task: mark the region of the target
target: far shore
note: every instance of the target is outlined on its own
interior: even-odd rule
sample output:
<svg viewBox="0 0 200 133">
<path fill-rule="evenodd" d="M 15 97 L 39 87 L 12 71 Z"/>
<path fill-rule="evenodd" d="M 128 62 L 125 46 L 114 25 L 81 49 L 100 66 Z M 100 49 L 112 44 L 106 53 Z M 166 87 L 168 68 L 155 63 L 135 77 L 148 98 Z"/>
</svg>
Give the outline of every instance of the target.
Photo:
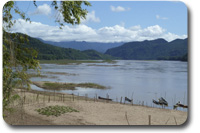
<svg viewBox="0 0 200 133">
<path fill-rule="evenodd" d="M 114 64 L 118 61 L 114 60 L 72 60 L 64 59 L 60 59 L 58 60 L 41 60 L 39 61 L 41 65 L 42 64 L 51 64 L 66 65 L 72 65 L 73 64 L 78 65 L 84 63 L 107 63 Z"/>
<path fill-rule="evenodd" d="M 9 113 L 5 119 L 8 124 L 17 125 L 181 125 L 185 123 L 187 119 L 187 112 L 166 109 L 156 108 L 132 104 L 122 104 L 105 100 L 101 100 L 96 97 L 92 98 L 88 98 L 87 96 L 80 96 L 63 93 L 47 92 L 43 92 L 32 90 L 15 89 L 15 93 L 20 95 L 21 100 L 15 101 L 12 106 L 15 110 L 13 113 Z M 68 106 L 78 110 L 78 112 L 66 113 L 58 117 L 52 116 L 47 117 L 47 116 L 39 114 L 35 109 L 42 108 L 50 106 L 56 106 L 54 105 L 64 106 Z"/>
</svg>

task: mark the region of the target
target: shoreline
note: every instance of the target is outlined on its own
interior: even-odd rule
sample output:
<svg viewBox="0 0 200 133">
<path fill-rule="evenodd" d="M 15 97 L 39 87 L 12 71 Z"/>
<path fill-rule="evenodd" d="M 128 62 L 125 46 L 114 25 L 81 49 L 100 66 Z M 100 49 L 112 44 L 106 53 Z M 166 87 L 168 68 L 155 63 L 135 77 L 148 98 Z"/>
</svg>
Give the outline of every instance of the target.
<svg viewBox="0 0 200 133">
<path fill-rule="evenodd" d="M 173 105 L 169 106 L 165 106 L 163 107 L 160 105 L 156 105 L 152 102 L 151 104 L 147 104 L 147 102 L 143 101 L 138 101 L 138 99 L 136 104 L 136 100 L 134 101 L 133 99 L 134 103 L 130 102 L 128 102 L 124 103 L 124 98 L 126 97 L 121 97 L 122 99 L 120 100 L 120 96 L 118 100 L 118 98 L 114 99 L 113 98 L 111 102 L 113 102 L 123 104 L 129 105 L 142 106 L 148 107 L 155 108 L 174 110 L 173 107 Z M 33 90 L 41 92 L 49 92 L 61 94 L 65 94 L 70 95 L 79 96 L 79 92 L 78 94 L 73 93 L 61 92 L 58 91 L 73 90 L 71 89 L 55 89 L 57 90 L 43 88 L 43 86 L 42 86 L 45 82 L 52 83 L 56 83 L 58 82 L 42 81 L 34 81 L 33 84 L 34 85 L 44 90 L 39 90 L 31 89 Z M 99 95 L 98 94 L 94 94 L 92 98 L 91 96 L 89 97 L 87 96 L 88 99 L 94 100 L 94 96 L 97 101 Z M 188 109 L 183 110 L 183 109 L 178 108 L 179 111 L 188 112 Z M 87 93 L 86 93 L 81 97 L 86 97 Z M 111 89 L 108 87 L 104 88 L 107 89 Z M 105 100 L 101 100 L 100 99 L 98 100 L 103 101 Z M 64 83 L 59 83 L 62 84 L 66 84 Z M 103 98 L 107 98 L 107 97 L 103 97 Z M 77 89 L 72 89 L 75 90 Z M 109 98 L 109 95 L 108 97 Z"/>
<path fill-rule="evenodd" d="M 41 120 L 37 125 L 149 125 L 148 117 L 151 116 L 151 125 L 180 125 L 184 123 L 187 119 L 187 112 L 180 111 L 176 110 L 148 107 L 146 106 L 126 104 L 122 103 L 122 104 L 112 101 L 107 101 L 98 99 L 94 99 L 83 96 L 72 95 L 64 93 L 44 92 L 33 90 L 25 91 L 21 89 L 15 89 L 16 93 L 20 95 L 24 104 L 20 105 L 18 100 L 14 102 L 13 107 L 17 108 L 18 106 L 19 115 L 11 115 L 4 120 L 13 125 L 35 125 L 36 121 Z M 56 105 L 65 106 L 69 106 L 79 111 L 80 112 L 65 113 L 59 117 L 51 116 L 48 117 L 43 115 L 38 114 L 35 109 L 41 108 L 49 106 L 54 106 Z M 14 117 L 12 116 L 16 117 L 13 121 L 9 121 L 9 118 Z M 48 100 L 50 95 L 50 101 Z M 21 118 L 18 117 L 21 116 Z"/>
</svg>

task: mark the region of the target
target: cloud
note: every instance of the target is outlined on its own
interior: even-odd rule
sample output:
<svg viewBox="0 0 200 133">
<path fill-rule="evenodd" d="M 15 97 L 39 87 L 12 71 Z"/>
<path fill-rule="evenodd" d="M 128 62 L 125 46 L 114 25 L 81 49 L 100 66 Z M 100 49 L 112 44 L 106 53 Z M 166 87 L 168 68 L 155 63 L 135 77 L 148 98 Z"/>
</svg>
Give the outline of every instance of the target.
<svg viewBox="0 0 200 133">
<path fill-rule="evenodd" d="M 28 13 L 31 15 L 44 15 L 49 16 L 47 15 L 51 14 L 51 9 L 49 5 L 45 4 L 38 6 L 36 10 L 34 12 Z"/>
<path fill-rule="evenodd" d="M 86 17 L 86 19 L 82 19 L 81 21 L 82 23 L 93 22 L 100 22 L 100 19 L 99 18 L 95 16 L 95 11 L 91 11 L 93 12 L 89 12 Z"/>
<path fill-rule="evenodd" d="M 167 32 L 167 30 L 157 25 L 150 26 L 142 29 L 140 25 L 133 26 L 128 28 L 126 28 L 123 26 L 119 25 L 109 26 L 102 27 L 98 29 L 94 29 L 88 26 L 83 24 L 72 26 L 64 25 L 63 29 L 59 29 L 59 26 L 52 26 L 43 24 L 39 22 L 34 22 L 30 23 L 25 21 L 21 19 L 18 19 L 15 24 L 10 31 L 15 32 L 19 32 L 27 34 L 33 37 L 40 38 L 47 41 L 57 41 L 55 42 L 64 41 L 78 41 L 99 42 L 128 42 L 135 41 L 152 40 L 160 38 L 163 38 L 167 40 L 167 41 L 171 41 L 178 38 L 183 39 L 187 37 L 187 35 L 178 35 L 173 33 Z"/>
<path fill-rule="evenodd" d="M 130 8 L 125 8 L 120 6 L 114 7 L 116 6 L 110 6 L 111 11 L 116 12 L 121 12 L 130 10 Z"/>
<path fill-rule="evenodd" d="M 167 19 L 169 18 L 165 17 L 161 17 L 160 15 L 156 15 L 156 19 L 168 20 Z"/>
<path fill-rule="evenodd" d="M 174 40 L 178 38 L 179 39 L 183 39 L 187 38 L 187 35 L 182 35 L 180 36 L 173 33 L 168 32 L 168 34 L 167 32 L 164 36 L 163 34 L 163 38 L 165 38 L 165 39 L 170 41 Z"/>
<path fill-rule="evenodd" d="M 160 25 L 156 25 L 154 26 L 150 26 L 144 29 L 139 31 L 138 34 L 141 36 L 146 37 L 150 37 L 161 36 L 166 30 L 159 26 Z"/>
</svg>

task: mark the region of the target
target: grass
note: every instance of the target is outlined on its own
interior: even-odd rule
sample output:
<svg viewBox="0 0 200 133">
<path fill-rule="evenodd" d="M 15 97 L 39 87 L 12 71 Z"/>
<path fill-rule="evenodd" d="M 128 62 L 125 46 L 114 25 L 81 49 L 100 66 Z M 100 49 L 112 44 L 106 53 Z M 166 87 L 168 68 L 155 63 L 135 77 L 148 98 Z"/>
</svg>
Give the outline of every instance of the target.
<svg viewBox="0 0 200 133">
<path fill-rule="evenodd" d="M 77 74 L 71 73 L 59 72 L 46 72 L 46 74 L 56 74 L 61 75 L 74 76 L 79 75 Z"/>
<path fill-rule="evenodd" d="M 42 115 L 51 116 L 56 116 L 57 117 L 65 113 L 78 112 L 80 112 L 70 107 L 66 106 L 61 106 L 55 105 L 57 106 L 49 106 L 44 108 L 36 109 L 37 112 Z"/>
<path fill-rule="evenodd" d="M 32 73 L 29 73 L 28 76 L 29 78 L 36 77 L 46 78 L 48 76 L 44 75 Z"/>
<path fill-rule="evenodd" d="M 118 61 L 108 60 L 68 60 L 64 59 L 62 60 L 40 60 L 40 64 L 52 64 L 65 65 L 69 65 L 74 64 L 78 65 L 84 63 L 115 63 Z"/>
<path fill-rule="evenodd" d="M 107 87 L 94 83 L 81 83 L 77 84 L 77 87 L 90 88 L 104 89 L 108 88 Z"/>
<path fill-rule="evenodd" d="M 50 82 L 33 82 L 34 85 L 35 83 L 35 85 L 44 89 L 51 90 L 76 90 L 76 87 L 89 88 L 103 89 L 107 89 L 109 88 L 95 83 L 77 83 L 79 84 L 75 83 L 66 83 Z"/>
<path fill-rule="evenodd" d="M 109 63 L 114 64 L 118 62 L 115 60 L 103 60 L 102 63 Z"/>
<path fill-rule="evenodd" d="M 44 83 L 42 88 L 46 89 L 55 90 L 75 90 L 75 84 L 71 83 L 62 83 L 64 84 L 60 83 L 55 82 L 55 83 L 50 82 L 46 82 Z"/>
</svg>

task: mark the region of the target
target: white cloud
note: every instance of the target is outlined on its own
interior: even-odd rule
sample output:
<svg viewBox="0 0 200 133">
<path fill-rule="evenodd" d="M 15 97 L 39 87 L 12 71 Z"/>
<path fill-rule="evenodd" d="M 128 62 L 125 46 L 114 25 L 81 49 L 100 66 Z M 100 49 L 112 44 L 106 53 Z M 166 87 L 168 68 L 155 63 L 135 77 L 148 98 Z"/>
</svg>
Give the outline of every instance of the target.
<svg viewBox="0 0 200 133">
<path fill-rule="evenodd" d="M 138 32 L 140 36 L 147 37 L 152 37 L 159 36 L 163 35 L 166 30 L 159 26 L 160 25 L 156 25 L 154 26 L 150 26 L 146 28 L 141 30 Z"/>
<path fill-rule="evenodd" d="M 89 12 L 86 17 L 86 19 L 82 19 L 81 21 L 82 23 L 91 22 L 100 22 L 100 19 L 99 18 L 95 16 L 95 11 L 91 11 L 93 12 Z"/>
<path fill-rule="evenodd" d="M 12 32 L 18 32 L 25 33 L 33 37 L 42 38 L 43 40 L 50 41 L 78 41 L 99 42 L 127 42 L 134 41 L 153 40 L 159 38 L 163 38 L 169 41 L 179 38 L 183 39 L 187 37 L 187 35 L 177 35 L 173 33 L 167 32 L 166 33 L 167 30 L 162 28 L 158 25 L 150 26 L 142 29 L 140 25 L 133 26 L 129 28 L 125 28 L 124 26 L 117 25 L 109 27 L 103 27 L 98 29 L 94 29 L 90 27 L 83 24 L 79 25 L 71 26 L 65 25 L 62 30 L 61 28 L 60 30 L 58 26 L 51 26 L 43 24 L 38 22 L 34 22 L 30 23 L 25 21 L 21 19 L 18 19 L 15 24 L 12 28 Z"/>
<path fill-rule="evenodd" d="M 169 18 L 165 17 L 161 17 L 160 15 L 156 15 L 156 19 L 168 20 L 167 19 Z"/>
<path fill-rule="evenodd" d="M 120 6 L 114 7 L 116 6 L 110 6 L 111 11 L 116 12 L 121 12 L 130 10 L 130 8 L 125 8 Z"/>
<path fill-rule="evenodd" d="M 174 40 L 178 38 L 179 39 L 183 39 L 187 38 L 187 35 L 182 35 L 180 36 L 173 33 L 168 32 L 167 34 L 163 35 L 163 39 L 164 37 L 165 39 L 170 41 Z"/>
<path fill-rule="evenodd" d="M 47 17 L 50 13 L 51 15 L 51 9 L 49 5 L 45 4 L 38 6 L 36 10 L 34 12 L 28 13 L 31 15 L 47 15 Z"/>
</svg>

